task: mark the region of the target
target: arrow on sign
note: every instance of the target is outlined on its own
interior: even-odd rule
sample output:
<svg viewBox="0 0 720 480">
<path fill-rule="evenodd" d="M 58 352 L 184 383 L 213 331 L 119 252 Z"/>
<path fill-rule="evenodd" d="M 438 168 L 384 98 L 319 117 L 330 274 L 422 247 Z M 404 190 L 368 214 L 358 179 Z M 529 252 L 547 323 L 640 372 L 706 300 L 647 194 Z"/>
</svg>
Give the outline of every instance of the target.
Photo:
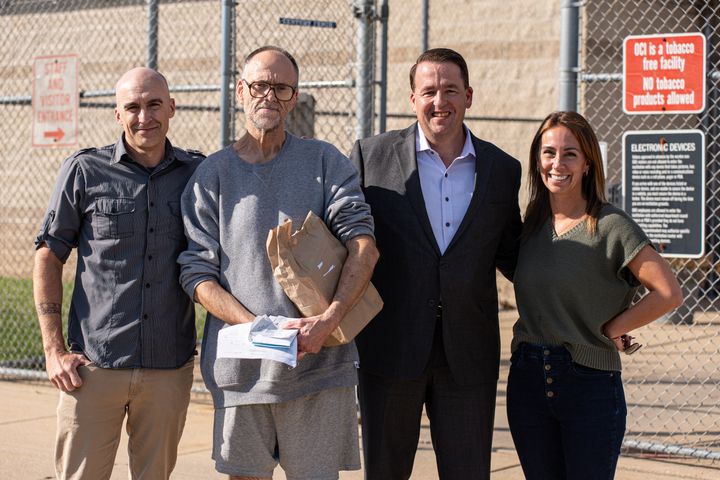
<svg viewBox="0 0 720 480">
<path fill-rule="evenodd" d="M 45 131 L 43 135 L 46 138 L 54 138 L 54 141 L 57 142 L 61 140 L 64 136 L 65 132 L 61 129 L 63 128 L 58 127 L 57 130 L 51 131 Z"/>
</svg>

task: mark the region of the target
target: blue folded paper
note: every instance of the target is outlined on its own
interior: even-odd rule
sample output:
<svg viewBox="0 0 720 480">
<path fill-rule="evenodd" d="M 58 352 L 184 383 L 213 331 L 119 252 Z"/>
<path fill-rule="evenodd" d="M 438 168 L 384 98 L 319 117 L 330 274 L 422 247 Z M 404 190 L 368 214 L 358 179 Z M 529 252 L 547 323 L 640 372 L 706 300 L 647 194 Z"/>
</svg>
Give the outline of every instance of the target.
<svg viewBox="0 0 720 480">
<path fill-rule="evenodd" d="M 254 346 L 261 347 L 270 348 L 287 351 L 292 350 L 294 346 L 296 352 L 296 339 L 298 331 L 295 329 L 285 329 L 281 328 L 282 324 L 291 319 L 281 316 L 277 316 L 261 315 L 256 317 L 251 326 L 249 334 L 249 340 Z"/>
</svg>

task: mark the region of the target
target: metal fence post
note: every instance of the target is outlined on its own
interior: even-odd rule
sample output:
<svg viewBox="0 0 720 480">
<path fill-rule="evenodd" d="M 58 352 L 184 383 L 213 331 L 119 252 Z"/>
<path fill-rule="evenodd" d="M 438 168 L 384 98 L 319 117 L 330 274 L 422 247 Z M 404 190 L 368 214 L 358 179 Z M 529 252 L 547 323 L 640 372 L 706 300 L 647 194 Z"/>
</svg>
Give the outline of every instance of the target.
<svg viewBox="0 0 720 480">
<path fill-rule="evenodd" d="M 716 389 L 720 376 L 717 344 L 720 319 L 720 301 L 717 269 L 720 262 L 720 203 L 718 199 L 720 163 L 718 118 L 720 111 L 717 107 L 720 73 L 717 69 L 718 34 L 720 27 L 717 0 L 703 2 L 618 0 L 580 1 L 582 73 L 577 80 L 582 83 L 580 107 L 598 136 L 608 142 L 609 157 L 608 184 L 632 184 L 632 179 L 624 178 L 623 170 L 632 159 L 625 158 L 630 146 L 622 138 L 625 132 L 676 132 L 699 130 L 705 139 L 704 183 L 690 188 L 687 178 L 698 173 L 685 154 L 678 155 L 670 149 L 667 156 L 653 155 L 646 157 L 659 181 L 644 189 L 659 191 L 663 188 L 688 188 L 697 199 L 704 192 L 705 228 L 700 237 L 706 248 L 701 256 L 667 255 L 686 296 L 683 305 L 638 332 L 649 345 L 663 346 L 653 359 L 646 351 L 644 360 L 623 371 L 628 409 L 627 433 L 623 441 L 623 453 L 638 455 L 658 453 L 673 458 L 697 459 L 701 465 L 716 468 L 720 457 L 718 427 L 720 420 L 714 411 L 705 409 Z M 650 54 L 623 52 L 622 45 L 629 36 L 648 35 L 667 44 L 678 42 L 676 35 L 699 33 L 705 34 L 705 110 L 680 112 L 658 108 L 650 112 L 627 111 L 623 106 L 630 89 L 623 85 L 627 73 L 623 68 L 635 59 L 655 56 Z M 651 94 L 656 92 L 669 108 L 667 89 L 658 88 L 657 81 L 674 70 L 683 73 L 686 79 L 700 74 L 698 62 L 691 71 L 684 68 L 647 68 L 647 79 L 657 82 L 642 88 Z M 662 210 L 672 194 L 650 197 L 644 208 Z M 678 176 L 665 183 L 669 169 L 662 164 L 666 157 L 686 170 L 678 169 Z M 667 226 L 667 231 L 689 231 L 697 226 L 677 223 Z M 630 204 L 627 212 L 635 217 L 634 206 Z M 656 56 L 669 59 L 673 52 Z M 703 93 L 691 87 L 696 97 Z"/>
<path fill-rule="evenodd" d="M 147 0 L 148 33 L 147 40 L 147 67 L 156 70 L 158 69 L 158 29 L 159 7 L 159 0 Z"/>
<path fill-rule="evenodd" d="M 379 19 L 381 23 L 380 57 L 380 73 L 379 110 L 378 114 L 379 118 L 379 133 L 384 133 L 386 130 L 387 104 L 387 75 L 388 53 L 388 32 L 389 10 L 388 0 L 381 0 Z"/>
<path fill-rule="evenodd" d="M 421 30 L 421 53 L 427 51 L 429 47 L 429 40 L 428 42 L 429 34 L 429 0 L 422 0 L 421 11 L 421 19 L 422 23 Z"/>
<path fill-rule="evenodd" d="M 232 0 L 223 0 L 221 19 L 222 24 L 221 31 L 221 75 L 220 124 L 220 148 L 224 148 L 230 144 L 234 135 L 231 128 L 233 124 L 234 110 L 235 62 L 235 46 L 234 42 L 235 36 L 234 27 L 235 9 L 236 3 Z"/>
<path fill-rule="evenodd" d="M 577 98 L 577 88 L 579 40 L 579 10 L 578 3 L 574 0 L 562 0 L 561 9 L 560 61 L 559 84 L 559 109 L 565 111 L 576 111 L 578 107 Z"/>
<path fill-rule="evenodd" d="M 358 19 L 357 48 L 357 108 L 357 120 L 356 135 L 358 139 L 372 136 L 373 120 L 373 70 L 374 62 L 373 39 L 373 25 L 374 9 L 373 0 L 354 0 L 352 7 L 354 16 Z"/>
<path fill-rule="evenodd" d="M 706 246 L 708 253 L 708 259 L 712 267 L 707 272 L 699 292 L 702 297 L 710 301 L 713 306 L 717 305 L 720 289 L 717 267 L 720 262 L 720 235 L 718 218 L 716 214 L 720 205 L 718 194 L 720 190 L 720 182 L 718 178 L 718 162 L 711 161 L 706 165 L 707 191 L 709 195 L 707 202 L 707 215 Z M 701 117 L 701 124 L 706 136 L 712 139 L 718 138 L 717 106 L 718 88 L 707 88 L 706 111 Z M 713 52 L 716 45 L 716 39 L 714 33 L 716 27 L 713 23 L 713 19 L 709 4 L 705 9 L 710 13 L 706 18 L 706 23 L 703 27 L 702 31 L 706 38 L 706 52 Z M 707 158 L 715 158 L 718 151 L 718 144 L 715 140 L 707 143 Z M 706 72 L 713 72 L 713 55 L 707 55 L 706 62 Z M 692 324 L 692 310 L 690 314 Z"/>
<path fill-rule="evenodd" d="M 297 134 L 325 140 L 349 153 L 356 138 L 356 92 L 358 23 L 347 0 L 327 0 L 320 2 L 269 1 L 252 11 L 232 0 L 172 0 L 34 1 L 0 2 L 0 48 L 0 112 L 20 133 L 4 136 L 0 148 L 0 379 L 19 378 L 46 380 L 42 343 L 32 296 L 33 240 L 37 235 L 63 159 L 80 148 L 107 144 L 119 134 L 114 115 L 114 85 L 120 69 L 138 65 L 160 68 L 171 82 L 170 91 L 177 104 L 170 137 L 174 145 L 210 153 L 229 143 L 244 130 L 234 88 L 245 49 L 271 44 L 290 49 L 302 64 L 301 98 L 296 112 L 303 115 Z M 77 145 L 37 145 L 35 139 L 47 130 L 69 129 L 60 116 L 78 122 Z M 68 319 L 75 268 L 73 254 L 65 267 L 62 318 Z M 376 79 L 371 62 L 367 70 L 369 100 L 361 104 L 371 108 Z M 41 82 L 33 70 L 51 63 L 57 67 Z M 65 86 L 78 91 L 77 105 L 73 96 L 67 110 L 60 110 L 66 102 Z M 82 59 L 80 71 L 62 58 L 75 55 Z M 203 332 L 204 313 L 198 310 L 198 332 Z M 39 122 L 41 114 L 57 118 L 59 122 Z M 163 35 L 162 66 L 159 57 L 159 34 Z M 368 48 L 380 41 L 368 34 Z M 94 26 L 78 34 L 78 24 Z M 41 94 L 49 98 L 41 111 Z M 42 31 L 42 41 L 26 41 L 37 36 Z M 287 18 L 293 11 L 303 18 Z M 219 114 L 222 90 L 222 120 Z M 370 21 L 377 22 L 374 9 Z M 376 123 L 371 113 L 365 117 Z"/>
</svg>

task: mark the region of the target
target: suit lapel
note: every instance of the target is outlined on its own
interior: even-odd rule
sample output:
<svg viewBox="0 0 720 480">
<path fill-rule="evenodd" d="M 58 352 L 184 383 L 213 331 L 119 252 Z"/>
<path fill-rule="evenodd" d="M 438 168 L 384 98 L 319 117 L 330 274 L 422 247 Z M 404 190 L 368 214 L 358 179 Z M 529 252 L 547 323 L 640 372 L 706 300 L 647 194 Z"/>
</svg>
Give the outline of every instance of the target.
<svg viewBox="0 0 720 480">
<path fill-rule="evenodd" d="M 494 158 L 485 152 L 485 148 L 475 136 L 470 133 L 475 151 L 475 173 L 473 194 L 471 201 L 460 225 L 447 248 L 446 252 L 450 250 L 463 234 L 476 215 L 480 214 L 479 208 L 482 203 L 487 190 L 487 186 L 493 166 Z"/>
<path fill-rule="evenodd" d="M 401 165 L 406 182 L 405 181 L 406 194 L 418 219 L 424 233 L 437 255 L 440 256 L 440 251 L 429 220 L 421 187 L 417 166 L 415 136 L 416 132 L 417 124 L 404 130 L 400 140 L 394 145 L 395 155 Z"/>
</svg>

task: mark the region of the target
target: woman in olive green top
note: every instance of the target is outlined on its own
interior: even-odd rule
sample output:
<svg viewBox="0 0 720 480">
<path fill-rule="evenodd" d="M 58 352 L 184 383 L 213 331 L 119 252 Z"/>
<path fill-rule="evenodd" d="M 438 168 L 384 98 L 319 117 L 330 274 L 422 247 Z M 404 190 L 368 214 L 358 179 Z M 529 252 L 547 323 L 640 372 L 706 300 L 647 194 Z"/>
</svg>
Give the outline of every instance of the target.
<svg viewBox="0 0 720 480">
<path fill-rule="evenodd" d="M 613 479 L 625 427 L 626 407 L 620 374 L 621 366 L 619 351 L 635 351 L 640 345 L 633 344 L 629 332 L 650 322 L 682 303 L 681 290 L 668 264 L 653 248 L 641 228 L 623 211 L 607 203 L 604 194 L 604 175 L 598 142 L 592 128 L 582 116 L 574 112 L 555 112 L 546 118 L 535 135 L 531 148 L 529 166 L 530 201 L 526 212 L 522 243 L 514 279 L 519 318 L 515 325 L 507 397 L 508 418 L 514 442 L 527 479 Z M 631 305 L 632 299 L 641 284 L 649 291 L 638 303 Z"/>
</svg>

